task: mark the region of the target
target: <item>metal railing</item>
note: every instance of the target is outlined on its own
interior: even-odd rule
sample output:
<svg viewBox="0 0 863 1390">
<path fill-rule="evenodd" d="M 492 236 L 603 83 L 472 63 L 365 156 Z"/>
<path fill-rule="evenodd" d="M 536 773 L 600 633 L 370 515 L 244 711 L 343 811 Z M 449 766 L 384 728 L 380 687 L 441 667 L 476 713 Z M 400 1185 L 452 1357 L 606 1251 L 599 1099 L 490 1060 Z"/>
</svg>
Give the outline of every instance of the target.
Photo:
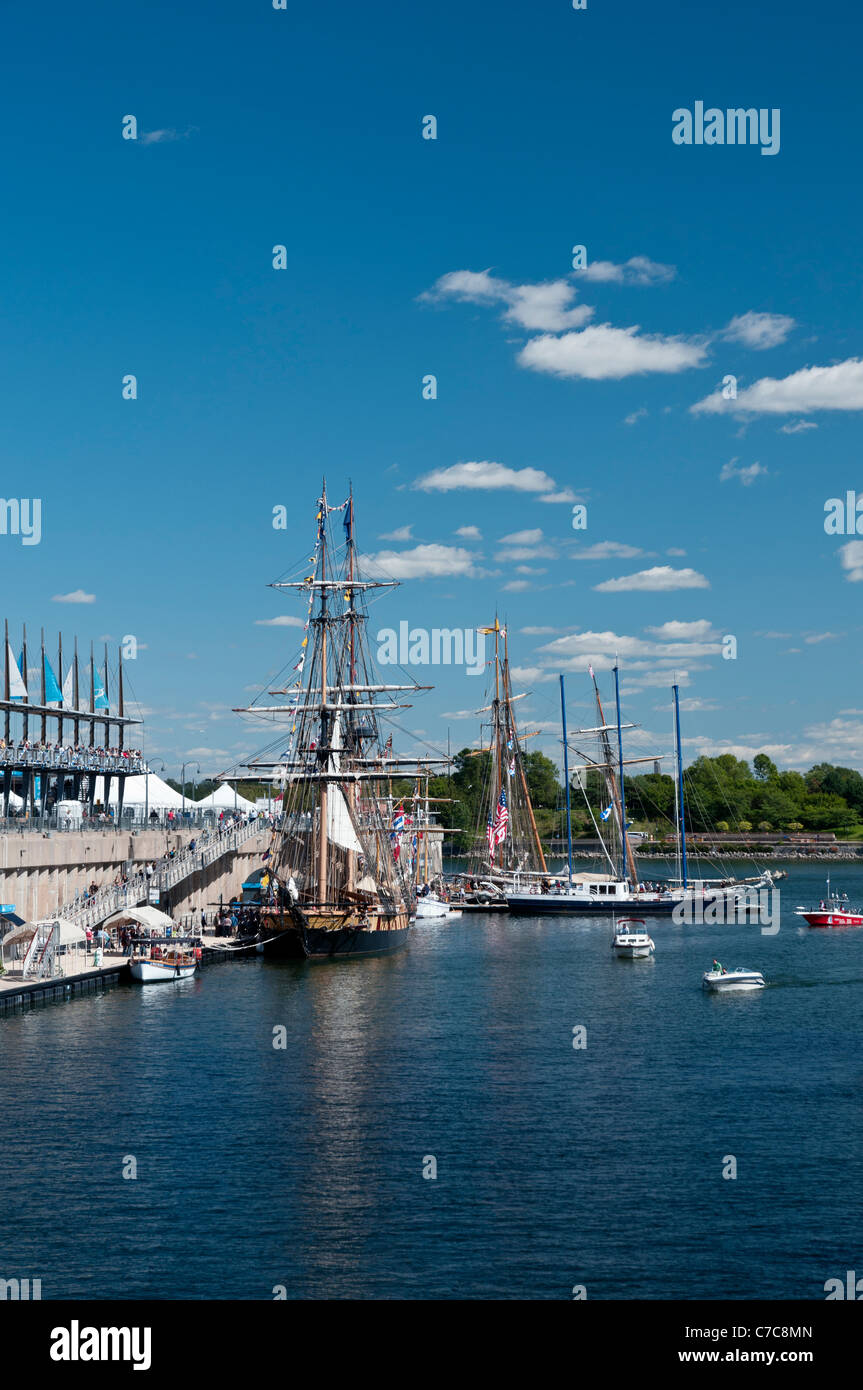
<svg viewBox="0 0 863 1390">
<path fill-rule="evenodd" d="M 252 837 L 270 829 L 265 822 L 256 819 L 227 830 L 208 832 L 191 848 L 176 852 L 173 858 L 163 858 L 149 875 L 144 871 L 139 871 L 124 884 L 101 888 L 85 900 L 67 905 L 58 910 L 58 915 L 84 929 L 93 928 L 123 909 L 148 904 L 150 889 L 159 889 L 160 895 L 228 853 L 233 853 Z"/>
<path fill-rule="evenodd" d="M 7 744 L 0 751 L 0 767 L 31 768 L 47 771 L 57 771 L 90 773 L 121 772 L 140 774 L 144 771 L 145 761 L 139 753 L 111 753 L 96 749 L 50 748 L 19 744 Z"/>
</svg>

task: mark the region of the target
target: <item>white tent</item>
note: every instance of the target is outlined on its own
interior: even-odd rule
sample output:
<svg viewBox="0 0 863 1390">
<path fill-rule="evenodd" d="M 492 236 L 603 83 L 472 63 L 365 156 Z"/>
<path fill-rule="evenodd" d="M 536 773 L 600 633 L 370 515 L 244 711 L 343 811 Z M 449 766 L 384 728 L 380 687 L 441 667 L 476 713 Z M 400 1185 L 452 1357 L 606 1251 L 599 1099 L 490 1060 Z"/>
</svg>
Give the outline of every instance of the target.
<svg viewBox="0 0 863 1390">
<path fill-rule="evenodd" d="M 181 795 L 168 785 L 155 773 L 125 777 L 124 807 L 143 807 L 148 803 L 151 810 L 175 810 L 182 809 L 183 799 Z M 104 803 L 104 778 L 96 778 L 95 801 Z M 112 778 L 110 792 L 110 805 L 118 805 L 118 779 Z M 187 809 L 195 805 L 186 798 Z"/>
<path fill-rule="evenodd" d="M 174 925 L 172 917 L 151 906 L 140 906 L 142 907 L 124 909 L 111 916 L 104 924 L 106 928 L 117 927 L 122 924 L 133 922 L 148 928 L 163 928 Z"/>
<path fill-rule="evenodd" d="M 245 798 L 238 793 L 227 783 L 223 783 L 207 797 L 195 803 L 189 803 L 196 809 L 236 810 L 245 812 L 258 810 L 255 804 Z"/>
<path fill-rule="evenodd" d="M 31 941 L 37 927 L 49 925 L 56 921 L 60 924 L 59 943 L 61 947 L 79 946 L 86 943 L 86 934 L 84 930 L 68 920 L 60 918 L 47 918 L 35 923 L 31 922 L 17 928 L 2 939 L 2 950 L 8 946 Z"/>
</svg>

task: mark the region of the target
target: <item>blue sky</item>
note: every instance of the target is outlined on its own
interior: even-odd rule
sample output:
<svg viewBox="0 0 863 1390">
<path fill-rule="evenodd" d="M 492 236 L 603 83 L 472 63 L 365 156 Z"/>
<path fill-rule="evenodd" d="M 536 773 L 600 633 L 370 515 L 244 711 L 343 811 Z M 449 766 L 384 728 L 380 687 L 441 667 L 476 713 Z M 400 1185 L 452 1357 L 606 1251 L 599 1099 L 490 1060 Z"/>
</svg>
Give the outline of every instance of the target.
<svg viewBox="0 0 863 1390">
<path fill-rule="evenodd" d="M 147 716 L 146 746 L 175 776 L 184 758 L 214 773 L 268 740 L 229 712 L 293 657 L 299 633 L 263 622 L 303 607 L 265 587 L 306 551 L 322 473 L 336 501 L 354 481 L 359 543 L 406 583 L 375 610 L 374 626 L 474 627 L 499 613 L 507 622 L 535 744 L 554 754 L 558 669 L 566 669 L 575 718 L 588 711 L 587 660 L 603 671 L 620 651 L 627 712 L 668 744 L 667 689 L 674 668 L 684 688 L 687 753 L 768 749 L 784 765 L 827 759 L 863 767 L 863 700 L 855 694 L 863 541 L 824 534 L 824 502 L 859 486 L 860 361 L 859 17 L 850 3 L 729 3 L 714 9 L 589 0 L 586 12 L 558 2 L 272 8 L 271 0 L 18 8 L 4 17 L 3 98 L 5 109 L 2 326 L 3 496 L 42 498 L 42 543 L 2 534 L 4 610 L 12 624 L 95 639 L 135 634 L 143 648 L 128 674 Z M 781 110 L 781 148 L 674 145 L 671 112 L 696 104 Z M 438 685 L 405 720 L 436 745 L 471 743 L 482 682 L 447 668 L 414 673 Z M 708 407 L 727 374 L 737 376 L 738 400 Z M 587 531 L 572 531 L 572 497 L 587 503 Z M 571 270 L 572 245 L 587 246 L 587 271 Z M 288 530 L 272 529 L 273 506 L 288 506 Z M 138 377 L 138 400 L 121 399 L 125 374 Z M 721 659 L 723 635 L 737 636 L 737 660 Z M 120 138 L 125 115 L 137 117 L 138 141 Z M 420 138 L 425 115 L 437 116 L 438 139 Z M 421 398 L 425 374 L 437 376 L 438 399 Z M 273 245 L 287 246 L 287 269 L 272 269 Z"/>
</svg>

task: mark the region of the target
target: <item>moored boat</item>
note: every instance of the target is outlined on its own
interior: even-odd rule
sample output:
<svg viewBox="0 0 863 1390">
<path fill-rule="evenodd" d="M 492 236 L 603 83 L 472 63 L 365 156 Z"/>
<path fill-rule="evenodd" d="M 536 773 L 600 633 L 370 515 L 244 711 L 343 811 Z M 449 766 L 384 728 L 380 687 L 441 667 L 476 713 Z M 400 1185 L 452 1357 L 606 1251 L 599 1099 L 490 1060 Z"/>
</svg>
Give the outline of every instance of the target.
<svg viewBox="0 0 863 1390">
<path fill-rule="evenodd" d="M 397 692 L 426 689 L 417 685 L 379 681 L 365 632 L 367 591 L 394 587 L 395 582 L 361 575 L 354 537 L 354 503 L 352 494 L 341 505 L 329 505 L 325 486 L 315 506 L 316 536 L 313 553 L 299 571 L 301 578 L 275 582 L 271 587 L 297 591 L 307 600 L 304 633 L 292 683 L 281 693 L 290 696 L 288 705 L 253 705 L 248 713 L 289 717 L 288 746 L 278 763 L 270 765 L 285 789 L 281 821 L 265 859 L 259 948 L 265 956 L 294 956 L 314 960 L 387 954 L 401 947 L 408 938 L 413 914 L 417 843 L 416 827 L 393 790 L 393 780 L 422 775 L 416 759 L 394 757 L 391 738 L 382 739 L 379 719 L 411 707 L 398 701 Z M 331 532 L 331 515 L 340 513 L 346 537 L 339 546 Z M 425 772 L 439 759 L 422 759 Z M 262 764 L 250 763 L 253 774 Z"/>
<path fill-rule="evenodd" d="M 188 978 L 195 974 L 199 958 L 199 953 L 178 943 L 170 943 L 164 946 L 157 943 L 138 942 L 129 963 L 130 973 L 133 979 L 142 983 L 162 982 Z"/>
</svg>

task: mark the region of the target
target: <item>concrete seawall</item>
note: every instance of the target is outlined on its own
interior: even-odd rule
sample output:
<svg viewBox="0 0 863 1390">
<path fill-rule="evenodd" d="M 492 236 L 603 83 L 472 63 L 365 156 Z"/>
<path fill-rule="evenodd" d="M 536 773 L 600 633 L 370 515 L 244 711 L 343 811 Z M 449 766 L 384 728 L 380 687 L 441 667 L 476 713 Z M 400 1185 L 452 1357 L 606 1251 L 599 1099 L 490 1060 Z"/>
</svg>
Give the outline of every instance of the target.
<svg viewBox="0 0 863 1390">
<path fill-rule="evenodd" d="M 184 849 L 197 834 L 193 829 L 130 831 L 107 831 L 48 833 L 29 831 L 0 835 L 0 901 L 13 905 L 19 916 L 29 921 L 51 915 L 94 883 L 101 887 L 112 884 L 119 873 L 129 874 L 135 867 L 164 857 L 169 851 Z M 270 831 L 264 830 L 250 837 L 236 852 L 226 855 L 173 887 L 159 906 L 175 915 L 195 911 L 239 894 L 243 880 L 261 864 L 262 854 L 269 845 Z"/>
</svg>

